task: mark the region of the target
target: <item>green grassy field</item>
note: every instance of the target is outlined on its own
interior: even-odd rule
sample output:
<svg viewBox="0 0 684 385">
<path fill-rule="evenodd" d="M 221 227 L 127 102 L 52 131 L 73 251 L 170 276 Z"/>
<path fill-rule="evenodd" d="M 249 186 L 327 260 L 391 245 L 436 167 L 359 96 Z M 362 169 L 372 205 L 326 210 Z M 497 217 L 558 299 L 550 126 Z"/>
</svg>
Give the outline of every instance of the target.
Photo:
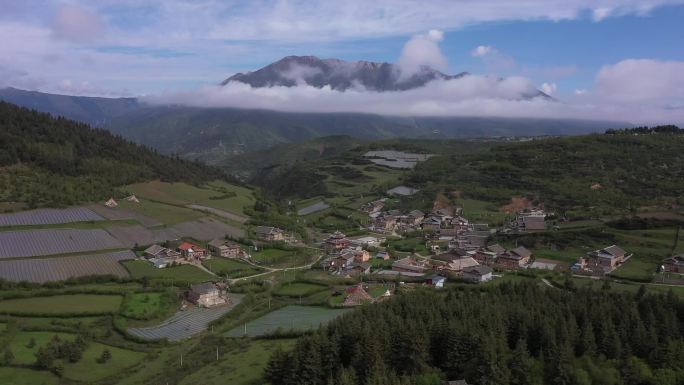
<svg viewBox="0 0 684 385">
<path fill-rule="evenodd" d="M 212 182 L 204 186 L 198 187 L 182 183 L 169 183 L 157 181 L 141 183 L 128 186 L 127 188 L 138 196 L 157 201 L 178 205 L 196 204 L 221 209 L 240 214 L 244 214 L 244 208 L 253 205 L 255 200 L 252 191 L 246 188 L 219 181 Z"/>
<path fill-rule="evenodd" d="M 145 357 L 145 353 L 109 346 L 98 343 L 90 343 L 79 362 L 73 364 L 69 363 L 64 365 L 64 377 L 68 379 L 85 383 L 91 383 L 125 372 L 125 370 L 139 363 Z M 111 359 L 105 363 L 98 363 L 97 360 L 101 355 L 105 348 L 111 352 Z"/>
<path fill-rule="evenodd" d="M 0 313 L 23 314 L 29 315 L 34 314 L 58 314 L 62 313 L 85 314 L 96 314 L 112 312 L 117 312 L 121 304 L 122 297 L 118 295 L 103 295 L 76 294 L 72 295 L 61 295 L 46 297 L 38 297 L 4 300 L 0 302 Z"/>
<path fill-rule="evenodd" d="M 294 251 L 289 250 L 273 249 L 260 249 L 260 250 L 251 254 L 252 258 L 256 261 L 263 264 L 271 266 L 272 265 L 292 264 L 291 260 L 293 255 L 294 255 Z"/>
<path fill-rule="evenodd" d="M 48 332 L 26 332 L 22 331 L 15 334 L 10 340 L 9 347 L 15 356 L 15 363 L 22 365 L 31 365 L 35 363 L 36 359 L 35 354 L 40 347 L 43 347 L 49 343 L 56 334 L 61 340 L 73 340 L 75 335 L 66 333 Z M 35 342 L 35 345 L 31 348 L 29 344 L 32 338 Z"/>
<path fill-rule="evenodd" d="M 126 317 L 136 319 L 142 319 L 163 318 L 173 313 L 179 304 L 174 295 L 169 295 L 163 292 L 153 292 L 149 293 L 137 293 L 129 295 L 125 301 L 121 314 Z"/>
<path fill-rule="evenodd" d="M 3 384 L 12 385 L 55 385 L 59 384 L 60 380 L 56 375 L 46 371 L 38 371 L 27 369 L 12 367 L 0 367 L 0 378 Z"/>
<path fill-rule="evenodd" d="M 146 277 L 154 279 L 159 279 L 183 281 L 193 283 L 210 281 L 217 278 L 212 275 L 194 266 L 188 264 L 160 269 L 156 268 L 146 261 L 126 261 L 122 263 L 130 273 L 133 278 L 139 278 Z"/>
<path fill-rule="evenodd" d="M 263 271 L 262 270 L 243 262 L 238 261 L 225 258 L 216 257 L 202 262 L 204 266 L 211 271 L 222 277 L 234 278 L 238 278 L 257 274 Z"/>
<path fill-rule="evenodd" d="M 279 347 L 284 350 L 289 350 L 294 346 L 295 340 L 291 339 L 281 339 L 277 340 L 259 340 L 251 341 L 233 349 L 222 357 L 219 361 L 206 366 L 180 381 L 180 385 L 222 385 L 226 384 L 237 385 L 246 385 L 257 384 L 263 375 L 263 371 L 269 358 L 273 352 Z"/>
<path fill-rule="evenodd" d="M 496 206 L 488 202 L 471 199 L 458 199 L 456 203 L 462 206 L 464 215 L 470 220 L 474 222 L 482 222 L 494 224 L 502 224 L 509 218 L 513 219 L 511 215 L 500 211 Z"/>
<path fill-rule="evenodd" d="M 292 282 L 284 284 L 277 289 L 274 294 L 282 296 L 288 296 L 293 297 L 306 296 L 324 290 L 328 287 L 321 285 L 303 282 Z"/>
<path fill-rule="evenodd" d="M 279 330 L 286 331 L 290 330 L 301 331 L 316 329 L 321 325 L 345 313 L 348 309 L 331 309 L 322 307 L 290 305 L 274 311 L 247 323 L 247 336 L 252 337 L 273 333 Z M 244 336 L 245 327 L 243 325 L 231 330 L 226 333 L 226 336 L 233 337 L 240 337 Z"/>
<path fill-rule="evenodd" d="M 157 220 L 166 225 L 173 225 L 181 222 L 195 220 L 206 216 L 206 214 L 190 209 L 163 203 L 155 202 L 141 198 L 139 204 L 133 203 L 123 200 L 119 202 L 119 207 L 131 209 Z"/>
</svg>

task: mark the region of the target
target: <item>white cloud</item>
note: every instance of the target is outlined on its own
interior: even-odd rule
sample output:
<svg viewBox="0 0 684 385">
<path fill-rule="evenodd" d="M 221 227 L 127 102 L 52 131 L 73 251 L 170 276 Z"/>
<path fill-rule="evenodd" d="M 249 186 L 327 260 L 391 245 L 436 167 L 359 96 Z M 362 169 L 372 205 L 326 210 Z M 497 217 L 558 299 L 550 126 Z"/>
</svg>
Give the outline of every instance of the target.
<svg viewBox="0 0 684 385">
<path fill-rule="evenodd" d="M 53 25 L 53 31 L 55 36 L 61 39 L 78 42 L 85 42 L 94 40 L 99 38 L 104 34 L 106 27 L 106 23 L 100 15 L 85 8 L 75 5 L 63 5 L 57 12 Z"/>
<path fill-rule="evenodd" d="M 408 41 L 403 48 L 401 55 L 397 63 L 401 70 L 401 77 L 408 77 L 413 74 L 418 72 L 422 66 L 428 66 L 441 71 L 447 71 L 448 67 L 448 62 L 441 50 L 439 44 L 443 38 L 443 32 L 436 30 L 431 30 L 426 34 L 420 34 L 415 36 Z"/>
<path fill-rule="evenodd" d="M 481 45 L 471 50 L 471 56 L 481 59 L 490 71 L 498 71 L 510 69 L 516 66 L 516 60 L 511 56 L 503 53 L 494 47 L 487 45 Z"/>
<path fill-rule="evenodd" d="M 541 91 L 548 95 L 552 95 L 555 94 L 558 88 L 557 84 L 553 83 L 543 83 L 540 87 Z"/>
<path fill-rule="evenodd" d="M 497 50 L 491 46 L 485 45 L 480 45 L 471 51 L 471 56 L 476 57 L 483 57 L 489 54 L 497 52 Z"/>
<path fill-rule="evenodd" d="M 574 92 L 574 94 L 579 96 L 587 94 L 589 92 L 585 89 L 576 89 Z"/>
<path fill-rule="evenodd" d="M 649 59 L 625 59 L 613 65 L 604 66 L 599 72 L 596 78 L 596 85 L 597 93 L 604 99 L 617 102 L 635 104 L 645 104 L 661 106 L 669 106 L 684 103 L 684 61 L 661 61 Z"/>
</svg>

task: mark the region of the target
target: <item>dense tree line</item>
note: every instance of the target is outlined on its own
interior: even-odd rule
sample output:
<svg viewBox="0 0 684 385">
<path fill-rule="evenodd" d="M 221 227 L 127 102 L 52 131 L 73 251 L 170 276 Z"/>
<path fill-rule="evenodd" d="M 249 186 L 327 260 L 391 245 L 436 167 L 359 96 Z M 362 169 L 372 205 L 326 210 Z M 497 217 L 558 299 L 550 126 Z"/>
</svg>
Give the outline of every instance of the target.
<svg viewBox="0 0 684 385">
<path fill-rule="evenodd" d="M 466 379 L 469 384 L 578 384 L 632 384 L 675 385 L 684 382 L 684 303 L 674 295 L 647 295 L 643 289 L 634 294 L 575 288 L 569 280 L 568 290 L 541 287 L 534 284 L 507 284 L 486 288 L 455 288 L 442 292 L 420 290 L 401 294 L 384 303 L 366 307 L 345 315 L 312 335 L 302 337 L 291 352 L 275 352 L 267 366 L 266 377 L 273 385 L 306 384 L 440 384 L 441 380 Z"/>
<path fill-rule="evenodd" d="M 225 177 L 220 170 L 194 162 L 161 155 L 149 148 L 140 146 L 104 130 L 92 128 L 87 125 L 18 107 L 8 103 L 0 102 L 0 201 L 25 202 L 32 206 L 65 205 L 105 198 L 111 195 L 117 187 L 132 183 L 156 179 L 167 181 L 182 181 L 195 184 Z"/>
<path fill-rule="evenodd" d="M 662 125 L 651 127 L 643 126 L 631 128 L 617 129 L 610 129 L 605 132 L 608 135 L 622 135 L 645 134 L 658 134 L 662 133 L 675 134 L 684 134 L 684 130 L 675 125 Z"/>
</svg>

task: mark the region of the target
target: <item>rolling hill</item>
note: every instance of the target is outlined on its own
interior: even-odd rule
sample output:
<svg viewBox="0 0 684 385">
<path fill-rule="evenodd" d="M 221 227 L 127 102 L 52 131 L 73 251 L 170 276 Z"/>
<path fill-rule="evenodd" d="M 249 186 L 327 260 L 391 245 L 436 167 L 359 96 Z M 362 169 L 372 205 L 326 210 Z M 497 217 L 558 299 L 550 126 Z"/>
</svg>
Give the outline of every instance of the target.
<svg viewBox="0 0 684 385">
<path fill-rule="evenodd" d="M 63 118 L 54 118 L 50 115 L 33 111 L 0 101 L 0 202 L 16 202 L 25 204 L 30 207 L 45 206 L 61 206 L 102 199 L 119 194 L 118 187 L 137 182 L 159 179 L 167 181 L 182 181 L 195 184 L 224 177 L 224 173 L 217 169 L 194 162 L 161 155 L 151 149 L 136 144 L 101 129 L 97 129 Z"/>
</svg>

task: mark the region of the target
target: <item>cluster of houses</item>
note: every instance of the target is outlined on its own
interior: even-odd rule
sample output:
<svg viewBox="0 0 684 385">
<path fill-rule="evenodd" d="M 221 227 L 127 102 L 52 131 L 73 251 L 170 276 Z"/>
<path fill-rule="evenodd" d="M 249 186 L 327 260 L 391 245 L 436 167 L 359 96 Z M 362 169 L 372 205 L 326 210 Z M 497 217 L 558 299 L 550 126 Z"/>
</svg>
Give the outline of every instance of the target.
<svg viewBox="0 0 684 385">
<path fill-rule="evenodd" d="M 369 243 L 375 244 L 379 241 L 373 237 L 367 237 L 361 241 L 348 239 L 345 234 L 337 231 L 325 240 L 322 245 L 327 257 L 321 262 L 321 266 L 326 270 L 336 275 L 351 276 L 356 276 L 370 273 L 371 263 L 370 264 L 371 255 L 364 247 L 368 247 Z"/>
<path fill-rule="evenodd" d="M 172 248 L 161 246 L 156 244 L 152 245 L 143 251 L 143 256 L 157 268 L 164 268 L 174 264 L 193 263 L 200 262 L 213 256 L 227 258 L 243 258 L 247 256 L 243 249 L 236 243 L 223 239 L 214 239 L 208 243 L 206 248 L 191 242 L 182 242 L 176 247 Z"/>
</svg>

